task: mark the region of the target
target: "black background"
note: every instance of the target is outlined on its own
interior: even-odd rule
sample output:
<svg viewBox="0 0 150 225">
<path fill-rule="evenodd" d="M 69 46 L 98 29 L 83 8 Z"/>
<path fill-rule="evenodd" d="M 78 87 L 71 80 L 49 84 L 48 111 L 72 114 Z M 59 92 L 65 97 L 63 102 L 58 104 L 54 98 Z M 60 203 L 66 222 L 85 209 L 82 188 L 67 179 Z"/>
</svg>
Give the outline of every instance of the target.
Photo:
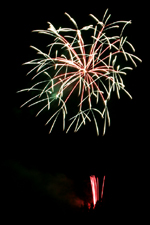
<svg viewBox="0 0 150 225">
<path fill-rule="evenodd" d="M 85 201 L 91 200 L 89 184 L 89 176 L 93 174 L 99 177 L 101 187 L 103 177 L 105 174 L 106 180 L 104 194 L 107 215 L 118 221 L 118 214 L 123 218 L 134 220 L 135 215 L 132 208 L 138 208 L 139 200 L 141 198 L 140 189 L 142 185 L 143 169 L 143 165 L 146 146 L 146 140 L 148 136 L 146 129 L 147 124 L 146 93 L 145 82 L 147 82 L 146 75 L 144 68 L 145 58 L 145 52 L 147 47 L 144 33 L 146 17 L 145 5 L 135 5 L 125 2 L 112 2 L 111 4 L 101 3 L 101 1 L 87 2 L 47 2 L 43 1 L 34 3 L 30 2 L 12 3 L 5 7 L 5 26 L 3 34 L 4 39 L 4 70 L 2 76 L 4 79 L 2 86 L 2 100 L 1 111 L 5 114 L 1 117 L 2 129 L 2 156 L 1 160 L 2 170 L 2 191 L 4 215 L 8 219 L 18 222 L 21 215 L 21 221 L 32 216 L 32 220 L 38 220 L 41 215 L 42 220 L 51 221 L 54 215 L 58 219 L 63 213 L 65 219 L 68 217 L 70 210 L 74 211 L 72 204 L 67 201 L 70 196 Z M 138 67 L 130 71 L 125 79 L 126 88 L 132 96 L 132 100 L 122 92 L 120 101 L 114 94 L 111 99 L 109 109 L 111 120 L 111 126 L 107 127 L 105 136 L 102 136 L 102 129 L 100 129 L 100 136 L 97 135 L 93 124 L 88 124 L 76 133 L 72 130 L 67 134 L 62 131 L 62 124 L 56 126 L 51 134 L 48 134 L 50 126 L 44 126 L 46 119 L 41 115 L 35 119 L 36 112 L 34 108 L 20 107 L 27 99 L 26 94 L 16 94 L 17 91 L 30 85 L 31 76 L 25 77 L 29 69 L 28 66 L 22 66 L 23 63 L 35 57 L 36 53 L 28 46 L 33 45 L 40 48 L 46 45 L 43 43 L 44 37 L 36 33 L 31 33 L 32 30 L 39 29 L 47 29 L 47 21 L 50 21 L 56 28 L 61 27 L 68 27 L 72 24 L 63 12 L 69 13 L 76 21 L 79 27 L 87 25 L 93 22 L 89 16 L 90 12 L 101 20 L 101 19 L 107 7 L 112 15 L 110 21 L 123 20 L 132 20 L 132 24 L 126 27 L 125 32 L 129 40 L 134 46 L 136 50 L 134 54 L 142 59 L 143 63 L 137 62 Z M 62 191 L 60 199 L 49 190 L 47 191 L 46 186 L 53 183 L 53 189 Z M 59 181 L 64 179 L 64 183 Z M 67 186 L 67 190 L 63 188 Z M 144 42 L 146 46 L 144 49 Z"/>
</svg>

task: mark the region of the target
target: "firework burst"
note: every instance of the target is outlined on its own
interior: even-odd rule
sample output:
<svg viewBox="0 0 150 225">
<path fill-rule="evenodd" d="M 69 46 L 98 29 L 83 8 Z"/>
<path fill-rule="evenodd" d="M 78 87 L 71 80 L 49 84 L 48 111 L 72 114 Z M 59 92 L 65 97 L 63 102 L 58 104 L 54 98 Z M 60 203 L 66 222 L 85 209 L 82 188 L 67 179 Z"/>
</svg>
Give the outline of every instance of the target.
<svg viewBox="0 0 150 225">
<path fill-rule="evenodd" d="M 45 53 L 39 49 L 33 46 L 31 46 L 41 57 L 37 58 L 25 63 L 28 65 L 30 64 L 35 66 L 27 73 L 36 72 L 31 80 L 37 80 L 34 85 L 29 88 L 20 90 L 19 92 L 26 91 L 32 91 L 37 92 L 34 97 L 25 102 L 21 107 L 29 103 L 29 107 L 43 102 L 44 104 L 37 114 L 38 115 L 45 109 L 50 110 L 53 102 L 56 103 L 54 108 L 56 109 L 49 118 L 46 124 L 51 123 L 50 133 L 51 132 L 60 114 L 62 115 L 63 123 L 63 130 L 65 130 L 65 125 L 69 112 L 68 107 L 70 99 L 73 104 L 71 110 L 75 113 L 67 120 L 71 121 L 66 130 L 67 133 L 74 123 L 75 125 L 75 133 L 79 130 L 81 126 L 86 124 L 87 121 L 93 120 L 95 124 L 97 135 L 99 135 L 99 131 L 97 119 L 97 115 L 100 115 L 104 120 L 103 134 L 105 134 L 106 128 L 106 123 L 110 124 L 110 118 L 108 108 L 108 101 L 110 99 L 111 94 L 115 89 L 119 99 L 120 97 L 120 90 L 122 90 L 128 94 L 130 98 L 132 98 L 125 88 L 122 77 L 126 75 L 126 71 L 133 68 L 126 66 L 122 68 L 117 63 L 117 56 L 123 55 L 126 61 L 131 60 L 134 66 L 136 66 L 135 60 L 142 61 L 136 56 L 124 50 L 124 46 L 127 45 L 135 52 L 133 45 L 123 36 L 123 32 L 126 26 L 132 22 L 130 21 L 119 21 L 107 24 L 110 17 L 107 9 L 101 22 L 94 15 L 90 14 L 96 25 L 89 25 L 79 29 L 75 20 L 67 13 L 64 14 L 72 21 L 74 28 L 61 28 L 57 29 L 48 21 L 49 26 L 47 30 L 34 30 L 36 32 L 52 36 L 55 41 L 48 45 L 48 51 Z M 92 32 L 91 40 L 91 44 L 85 44 L 82 35 L 83 32 Z M 119 36 L 108 36 L 107 33 L 120 27 L 121 24 L 122 26 Z M 76 103 L 77 98 L 79 100 L 77 104 Z"/>
</svg>

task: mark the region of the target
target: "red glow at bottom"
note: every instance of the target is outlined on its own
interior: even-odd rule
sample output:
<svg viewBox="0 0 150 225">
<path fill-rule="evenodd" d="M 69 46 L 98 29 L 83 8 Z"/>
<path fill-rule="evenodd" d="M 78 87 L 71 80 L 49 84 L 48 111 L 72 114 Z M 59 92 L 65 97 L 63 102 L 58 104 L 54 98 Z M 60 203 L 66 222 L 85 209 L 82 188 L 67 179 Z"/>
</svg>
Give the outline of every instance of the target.
<svg viewBox="0 0 150 225">
<path fill-rule="evenodd" d="M 98 178 L 97 178 L 93 175 L 91 176 L 90 177 L 91 186 L 92 190 L 93 202 L 94 209 L 96 204 L 96 203 L 99 199 L 99 182 Z M 101 201 L 103 197 L 104 187 L 105 177 L 104 175 L 103 180 L 101 194 Z"/>
</svg>

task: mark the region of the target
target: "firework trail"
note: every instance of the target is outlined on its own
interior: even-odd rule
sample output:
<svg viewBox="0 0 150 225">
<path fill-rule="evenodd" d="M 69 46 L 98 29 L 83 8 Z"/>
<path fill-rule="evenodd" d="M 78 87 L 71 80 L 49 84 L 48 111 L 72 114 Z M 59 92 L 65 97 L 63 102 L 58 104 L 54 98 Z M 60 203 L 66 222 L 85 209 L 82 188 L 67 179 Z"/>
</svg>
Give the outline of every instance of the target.
<svg viewBox="0 0 150 225">
<path fill-rule="evenodd" d="M 98 178 L 97 178 L 93 175 L 91 176 L 90 177 L 91 187 L 92 189 L 93 203 L 94 208 L 97 202 L 98 200 L 99 202 L 99 182 Z M 101 202 L 103 198 L 104 186 L 105 180 L 105 176 L 104 175 L 103 180 L 101 194 Z"/>
<path fill-rule="evenodd" d="M 105 177 L 104 175 L 103 180 L 101 193 L 101 199 L 102 201 L 104 189 Z"/>
<path fill-rule="evenodd" d="M 99 129 L 97 121 L 97 116 L 100 115 L 104 120 L 103 134 L 105 134 L 106 128 L 106 123 L 110 124 L 110 118 L 108 108 L 108 101 L 110 98 L 112 91 L 116 91 L 118 98 L 120 98 L 120 91 L 123 90 L 131 98 L 132 98 L 125 88 L 122 77 L 125 75 L 127 70 L 132 70 L 132 67 L 126 66 L 122 68 L 117 64 L 117 56 L 123 55 L 123 56 L 127 62 L 129 58 L 135 67 L 136 65 L 135 60 L 142 61 L 136 56 L 124 50 L 126 45 L 134 52 L 135 50 L 132 44 L 123 36 L 123 32 L 126 26 L 132 22 L 130 21 L 119 21 L 108 23 L 110 16 L 107 9 L 101 22 L 94 15 L 90 14 L 96 25 L 89 25 L 79 29 L 75 20 L 67 13 L 64 14 L 72 21 L 74 28 L 62 28 L 56 29 L 49 21 L 47 30 L 37 30 L 33 31 L 47 35 L 48 35 L 54 38 L 54 42 L 48 45 L 48 54 L 33 46 L 30 46 L 41 56 L 23 64 L 35 66 L 28 72 L 27 75 L 36 70 L 36 72 L 32 79 L 33 80 L 37 80 L 37 82 L 29 88 L 23 89 L 17 92 L 27 91 L 31 91 L 36 94 L 22 105 L 21 107 L 29 103 L 29 107 L 40 103 L 42 107 L 38 112 L 36 116 L 40 114 L 44 109 L 50 110 L 55 103 L 54 111 L 46 123 L 52 123 L 50 130 L 51 132 L 60 114 L 62 115 L 63 125 L 63 130 L 65 130 L 65 125 L 69 110 L 68 111 L 69 98 L 73 104 L 72 109 L 74 114 L 67 120 L 71 121 L 69 125 L 66 130 L 67 133 L 74 123 L 75 125 L 75 133 L 79 130 L 81 126 L 86 124 L 87 121 L 93 120 L 95 124 L 97 135 L 99 135 Z M 93 33 L 91 40 L 91 44 L 85 43 L 81 34 L 88 31 Z M 122 24 L 121 33 L 117 36 L 109 36 L 109 32 L 120 27 Z M 77 105 L 74 103 L 78 100 Z M 94 106 L 96 102 L 96 107 Z"/>
<path fill-rule="evenodd" d="M 98 178 L 97 178 L 93 175 L 91 176 L 90 177 L 91 186 L 92 190 L 93 201 L 93 205 L 95 208 L 96 203 L 99 199 L 99 182 Z"/>
</svg>

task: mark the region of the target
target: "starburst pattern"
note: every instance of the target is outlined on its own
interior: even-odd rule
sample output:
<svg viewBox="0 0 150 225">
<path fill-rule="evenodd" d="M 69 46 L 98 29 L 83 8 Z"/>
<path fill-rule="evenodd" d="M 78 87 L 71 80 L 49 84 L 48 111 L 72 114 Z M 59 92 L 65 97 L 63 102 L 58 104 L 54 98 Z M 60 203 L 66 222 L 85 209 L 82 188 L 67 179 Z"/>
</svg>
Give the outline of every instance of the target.
<svg viewBox="0 0 150 225">
<path fill-rule="evenodd" d="M 36 72 L 32 79 L 40 78 L 32 87 L 20 90 L 19 92 L 26 91 L 33 91 L 38 93 L 33 97 L 25 102 L 22 106 L 30 102 L 29 107 L 40 103 L 44 103 L 44 107 L 41 108 L 37 115 L 46 109 L 50 110 L 51 108 L 52 102 L 56 102 L 55 108 L 58 107 L 45 124 L 52 123 L 50 130 L 51 132 L 59 115 L 62 114 L 63 122 L 63 131 L 65 128 L 66 120 L 69 113 L 68 109 L 69 99 L 74 103 L 71 109 L 75 114 L 68 118 L 71 122 L 65 131 L 68 132 L 72 125 L 75 124 L 75 133 L 79 130 L 81 126 L 86 124 L 87 121 L 93 120 L 95 124 L 97 135 L 99 135 L 99 129 L 97 121 L 97 115 L 100 115 L 104 120 L 103 134 L 105 134 L 107 121 L 110 126 L 110 118 L 108 108 L 108 101 L 110 98 L 112 91 L 116 90 L 119 99 L 120 97 L 120 90 L 124 91 L 132 98 L 125 88 L 122 77 L 125 75 L 127 70 L 132 70 L 132 67 L 126 66 L 122 68 L 117 63 L 117 57 L 123 55 L 127 62 L 129 58 L 135 67 L 136 65 L 135 60 L 142 61 L 136 56 L 124 50 L 124 46 L 128 45 L 131 50 L 135 51 L 133 45 L 123 36 L 123 32 L 126 26 L 132 22 L 130 21 L 118 21 L 107 24 L 110 17 L 107 9 L 101 22 L 94 15 L 90 14 L 96 25 L 90 25 L 79 29 L 75 20 L 67 13 L 65 13 L 72 22 L 74 27 L 75 28 L 61 28 L 57 29 L 48 21 L 49 26 L 47 30 L 34 30 L 36 32 L 52 36 L 55 41 L 48 45 L 48 53 L 45 53 L 39 49 L 33 46 L 30 46 L 37 51 L 41 58 L 37 58 L 25 63 L 35 65 L 28 73 L 29 74 L 36 70 Z M 91 44 L 85 44 L 82 35 L 82 33 L 92 31 Z M 106 34 L 119 28 L 121 26 L 120 36 L 109 36 Z M 75 103 L 77 99 L 79 100 L 77 106 Z"/>
</svg>

